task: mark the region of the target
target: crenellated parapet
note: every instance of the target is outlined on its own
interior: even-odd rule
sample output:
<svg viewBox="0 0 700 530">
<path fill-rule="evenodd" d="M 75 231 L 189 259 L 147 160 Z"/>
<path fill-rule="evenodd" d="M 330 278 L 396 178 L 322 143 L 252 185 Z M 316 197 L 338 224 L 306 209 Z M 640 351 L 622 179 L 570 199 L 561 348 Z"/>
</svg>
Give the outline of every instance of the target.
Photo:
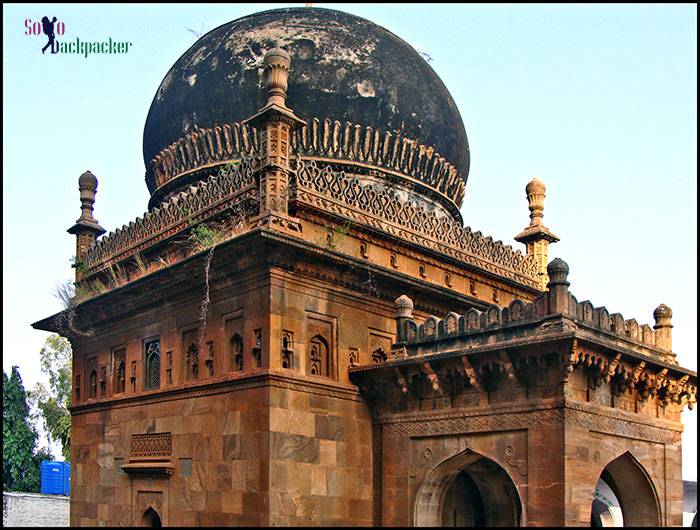
<svg viewBox="0 0 700 530">
<path fill-rule="evenodd" d="M 148 211 L 144 215 L 99 239 L 89 248 L 84 258 L 84 263 L 89 273 L 127 259 L 156 244 L 188 229 L 194 224 L 210 218 L 235 204 L 248 200 L 256 200 L 257 194 L 254 176 L 254 160 L 246 157 L 241 163 L 220 169 L 217 176 L 211 178 L 175 195 L 158 207 Z"/>
<path fill-rule="evenodd" d="M 506 308 L 492 304 L 482 311 L 471 309 L 462 316 L 452 312 L 442 319 L 431 315 L 421 325 L 410 318 L 404 318 L 401 323 L 403 327 L 397 330 L 397 337 L 403 338 L 399 342 L 409 342 L 430 339 L 437 339 L 457 333 L 477 332 L 510 325 L 536 321 L 552 315 L 560 315 L 584 327 L 618 337 L 645 348 L 666 362 L 678 364 L 674 354 L 666 348 L 670 341 L 670 309 L 663 304 L 653 313 L 657 322 L 655 329 L 664 326 L 662 333 L 646 324 L 640 326 L 635 319 L 626 319 L 618 313 L 610 314 L 606 307 L 596 307 L 588 300 L 579 302 L 573 294 L 568 291 L 568 265 L 562 260 L 558 258 L 551 262 L 548 269 L 550 274 L 549 291 L 541 295 L 531 302 L 513 300 Z"/>
<path fill-rule="evenodd" d="M 242 158 L 251 156 L 258 151 L 260 143 L 260 133 L 253 126 L 238 123 L 234 123 L 203 129 L 195 127 L 193 131 L 181 138 L 164 149 L 153 159 L 147 172 L 146 180 L 152 193 L 173 179 L 210 166 L 235 162 Z"/>
<path fill-rule="evenodd" d="M 447 198 L 451 210 L 457 215 L 465 193 L 465 184 L 454 166 L 431 147 L 420 144 L 415 140 L 387 131 L 379 131 L 371 127 L 328 119 L 321 119 L 314 117 L 306 124 L 291 133 L 290 144 L 292 152 L 306 160 L 333 161 L 376 170 L 400 178 L 426 192 L 431 192 L 441 199 Z M 261 132 L 249 124 L 233 123 L 203 129 L 197 128 L 160 152 L 152 161 L 145 177 L 152 194 L 189 174 L 234 161 L 257 152 L 261 144 Z"/>
<path fill-rule="evenodd" d="M 396 302 L 396 342 L 389 357 L 374 364 L 351 369 L 351 375 L 370 395 L 383 387 L 371 373 L 384 374 L 400 374 L 403 381 L 411 381 L 411 375 L 420 372 L 426 380 L 447 381 L 454 387 L 453 377 L 465 378 L 460 385 L 477 390 L 499 388 L 499 380 L 510 379 L 522 386 L 533 386 L 555 364 L 560 367 L 560 380 L 565 384 L 578 369 L 582 372 L 588 388 L 595 390 L 606 382 L 613 398 L 630 399 L 642 406 L 651 399 L 661 407 L 673 405 L 693 408 L 696 398 L 697 377 L 695 373 L 679 367 L 674 354 L 665 348 L 670 338 L 665 335 L 670 325 L 670 309 L 663 305 L 655 311 L 656 330 L 645 324 L 640 326 L 635 319 L 625 319 L 618 313 L 610 314 L 606 307 L 596 307 L 589 301 L 579 302 L 568 290 L 568 265 L 558 258 L 549 265 L 549 291 L 530 302 L 515 299 L 506 308 L 493 304 L 481 310 L 473 308 L 462 314 L 451 312 L 442 317 L 428 315 L 422 322 L 413 318 L 413 301 L 403 294 Z M 403 384 L 404 394 L 410 390 L 410 385 Z"/>
<path fill-rule="evenodd" d="M 452 220 L 445 212 L 439 215 L 426 203 L 420 203 L 406 194 L 379 182 L 365 181 L 353 173 L 348 173 L 318 161 L 305 161 L 297 156 L 290 197 L 296 201 L 374 228 L 421 246 L 432 248 L 480 269 L 497 274 L 534 288 L 539 286 L 536 263 L 533 259 L 512 247 Z M 100 239 L 88 250 L 85 260 L 88 270 L 124 259 L 187 228 L 187 222 L 200 221 L 214 214 L 231 202 L 257 193 L 254 173 L 260 164 L 256 156 L 248 156 L 240 163 L 232 163 L 218 169 L 217 175 L 187 188 L 132 222 Z"/>
<path fill-rule="evenodd" d="M 503 243 L 450 219 L 444 212 L 440 213 L 428 203 L 422 203 L 405 193 L 379 182 L 366 181 L 356 174 L 316 161 L 305 161 L 299 157 L 297 164 L 295 198 L 302 205 L 309 205 L 361 225 L 365 225 L 419 245 L 437 250 L 478 268 L 505 277 L 534 288 L 540 288 L 537 265 L 533 258 Z"/>
<path fill-rule="evenodd" d="M 441 156 L 434 148 L 423 145 L 413 139 L 406 138 L 397 133 L 376 130 L 371 127 L 328 119 L 313 118 L 308 126 L 303 127 L 292 136 L 292 145 L 302 157 L 317 157 L 352 162 L 401 174 L 410 178 L 448 197 L 458 208 L 461 204 L 466 190 L 464 181 L 459 175 L 456 168 Z"/>
</svg>

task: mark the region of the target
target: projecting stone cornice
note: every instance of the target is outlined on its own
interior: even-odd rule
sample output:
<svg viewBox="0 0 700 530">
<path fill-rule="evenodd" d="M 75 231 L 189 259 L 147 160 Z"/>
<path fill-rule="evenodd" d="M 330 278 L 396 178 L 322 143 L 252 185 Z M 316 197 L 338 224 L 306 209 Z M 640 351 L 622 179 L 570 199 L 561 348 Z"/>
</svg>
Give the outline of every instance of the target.
<svg viewBox="0 0 700 530">
<path fill-rule="evenodd" d="M 437 217 L 423 204 L 415 203 L 394 193 L 389 186 L 362 181 L 356 176 L 323 164 L 298 160 L 296 174 L 292 180 L 290 203 L 297 209 L 335 217 L 337 221 L 350 223 L 361 231 L 367 230 L 437 255 L 490 277 L 532 290 L 538 289 L 537 271 L 533 259 L 510 247 L 452 221 L 447 217 Z M 155 249 L 179 238 L 187 237 L 193 226 L 201 223 L 224 222 L 239 217 L 238 230 L 224 237 L 233 237 L 253 227 L 248 225 L 259 194 L 255 181 L 256 163 L 252 157 L 222 169 L 218 174 L 172 197 L 158 207 L 97 241 L 88 249 L 81 266 L 85 268 L 80 278 L 89 282 L 99 273 L 108 279 L 115 274 L 111 267 L 121 267 L 126 263 L 132 270 L 136 269 L 144 253 L 152 253 Z"/>
<path fill-rule="evenodd" d="M 396 301 L 396 342 L 389 353 L 373 356 L 375 364 L 350 368 L 349 375 L 368 397 L 385 397 L 398 387 L 404 396 L 424 394 L 429 386 L 436 395 L 447 395 L 460 386 L 481 393 L 496 389 L 507 378 L 513 390 L 531 387 L 547 373 L 557 378 L 566 395 L 567 383 L 575 372 L 583 373 L 586 387 L 594 391 L 605 383 L 608 387 L 603 397 L 611 404 L 615 399 L 631 399 L 636 408 L 651 399 L 664 409 L 670 405 L 693 408 L 697 392 L 697 374 L 678 365 L 675 354 L 670 350 L 671 309 L 662 304 L 654 311 L 655 329 L 645 325 L 640 327 L 634 319 L 626 320 L 619 314 L 609 315 L 605 308 L 596 308 L 588 301 L 579 303 L 568 290 L 568 264 L 556 258 L 548 267 L 549 278 L 548 291 L 531 302 L 515 300 L 507 307 L 491 305 L 481 311 L 473 307 L 462 315 L 451 311 L 443 319 L 430 315 L 420 324 L 413 319 L 413 301 L 403 294 Z"/>
<path fill-rule="evenodd" d="M 355 386 L 329 380 L 323 380 L 299 374 L 293 376 L 273 370 L 258 370 L 241 374 L 234 373 L 201 381 L 183 383 L 150 391 L 144 391 L 137 395 L 129 395 L 121 397 L 97 398 L 89 402 L 71 406 L 70 411 L 73 416 L 103 410 L 181 400 L 264 387 L 272 387 L 354 401 L 364 401 Z"/>
</svg>

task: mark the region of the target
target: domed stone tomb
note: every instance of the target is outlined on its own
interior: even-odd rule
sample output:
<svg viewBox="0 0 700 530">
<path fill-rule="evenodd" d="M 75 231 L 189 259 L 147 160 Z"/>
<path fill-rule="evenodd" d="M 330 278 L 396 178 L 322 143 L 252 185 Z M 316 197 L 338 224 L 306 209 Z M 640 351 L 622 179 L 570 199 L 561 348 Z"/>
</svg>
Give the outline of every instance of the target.
<svg viewBox="0 0 700 530">
<path fill-rule="evenodd" d="M 72 350 L 71 458 L 79 466 L 71 491 L 71 526 L 585 526 L 610 522 L 600 500 L 615 498 L 623 526 L 680 525 L 681 473 L 681 411 L 697 402 L 697 374 L 680 366 L 672 349 L 672 310 L 662 303 L 655 311 L 653 327 L 573 296 L 567 262 L 549 259 L 549 245 L 559 240 L 544 224 L 545 183 L 535 177 L 524 189 L 531 221 L 514 239 L 526 246 L 526 255 L 463 224 L 459 211 L 469 167 L 469 151 L 463 123 L 445 86 L 415 50 L 386 30 L 360 18 L 331 10 L 290 8 L 259 13 L 230 22 L 205 35 L 173 65 L 157 91 L 145 127 L 144 148 L 151 199 L 148 212 L 106 235 L 93 215 L 100 171 L 79 176 L 81 216 L 67 232 L 75 235 L 75 295 L 61 312 L 33 325 L 69 337 Z"/>
</svg>

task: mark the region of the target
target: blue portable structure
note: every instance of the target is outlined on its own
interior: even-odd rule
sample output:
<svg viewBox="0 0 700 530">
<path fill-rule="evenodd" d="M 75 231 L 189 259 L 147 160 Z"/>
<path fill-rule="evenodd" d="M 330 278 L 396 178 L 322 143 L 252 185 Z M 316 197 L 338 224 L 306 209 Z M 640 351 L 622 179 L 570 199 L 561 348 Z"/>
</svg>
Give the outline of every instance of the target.
<svg viewBox="0 0 700 530">
<path fill-rule="evenodd" d="M 41 463 L 40 476 L 40 493 L 45 494 L 64 495 L 68 496 L 70 492 L 70 462 L 45 461 Z"/>
<path fill-rule="evenodd" d="M 64 462 L 64 495 L 69 496 L 70 494 L 70 474 L 71 466 L 70 462 Z"/>
</svg>

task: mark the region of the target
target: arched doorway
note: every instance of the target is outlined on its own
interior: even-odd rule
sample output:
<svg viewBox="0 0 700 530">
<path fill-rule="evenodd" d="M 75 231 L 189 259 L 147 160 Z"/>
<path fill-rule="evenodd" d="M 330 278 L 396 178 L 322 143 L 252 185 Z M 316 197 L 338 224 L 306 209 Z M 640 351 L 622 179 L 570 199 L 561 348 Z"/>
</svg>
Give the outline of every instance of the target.
<svg viewBox="0 0 700 530">
<path fill-rule="evenodd" d="M 514 483 L 506 471 L 494 461 L 473 451 L 469 450 L 444 461 L 434 468 L 426 477 L 417 494 L 414 516 L 415 526 L 492 526 L 501 527 L 521 525 L 522 509 L 520 498 Z"/>
<path fill-rule="evenodd" d="M 143 520 L 144 526 L 151 527 L 162 527 L 161 519 L 158 513 L 150 506 L 143 514 Z"/>
<path fill-rule="evenodd" d="M 630 453 L 627 452 L 609 463 L 602 472 L 597 483 L 591 510 L 591 526 L 633 526 L 640 527 L 659 526 L 661 522 L 659 502 L 657 494 L 649 476 L 640 464 Z"/>
</svg>

